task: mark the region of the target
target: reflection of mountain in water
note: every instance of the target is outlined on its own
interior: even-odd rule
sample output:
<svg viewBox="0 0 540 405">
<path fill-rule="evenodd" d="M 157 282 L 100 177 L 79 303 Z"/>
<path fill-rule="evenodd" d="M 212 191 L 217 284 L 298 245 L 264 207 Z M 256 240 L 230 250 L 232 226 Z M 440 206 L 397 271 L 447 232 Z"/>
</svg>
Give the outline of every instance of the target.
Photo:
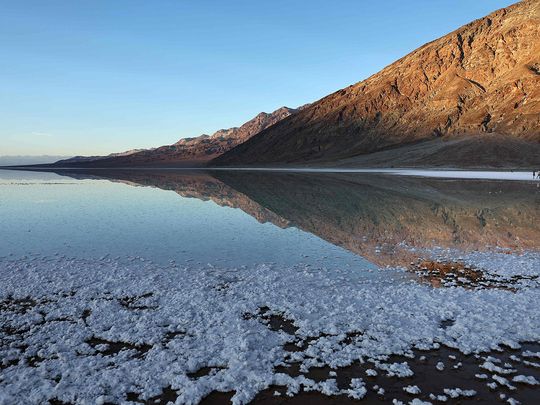
<svg viewBox="0 0 540 405">
<path fill-rule="evenodd" d="M 538 247 L 540 234 L 540 196 L 534 184 L 518 182 L 466 181 L 358 174 L 334 174 L 248 173 L 220 172 L 215 175 L 222 181 L 279 215 L 290 220 L 295 226 L 370 259 L 379 264 L 393 264 L 409 259 L 403 256 L 410 249 L 402 249 L 401 244 L 420 248 L 439 247 L 453 247 L 463 250 L 479 250 L 495 246 L 516 249 L 526 249 Z M 401 260 L 393 255 L 400 252 Z"/>
<path fill-rule="evenodd" d="M 182 196 L 214 201 L 220 205 L 241 209 L 261 222 L 271 222 L 281 227 L 294 226 L 365 257 L 377 264 L 405 264 L 412 258 L 409 247 L 428 248 L 436 247 L 455 248 L 466 251 L 497 247 L 515 249 L 531 249 L 540 247 L 540 194 L 534 183 L 514 182 L 434 179 L 366 174 L 324 174 L 224 171 L 191 173 L 170 171 L 117 171 L 105 173 L 98 171 L 98 177 L 173 190 Z"/>
</svg>

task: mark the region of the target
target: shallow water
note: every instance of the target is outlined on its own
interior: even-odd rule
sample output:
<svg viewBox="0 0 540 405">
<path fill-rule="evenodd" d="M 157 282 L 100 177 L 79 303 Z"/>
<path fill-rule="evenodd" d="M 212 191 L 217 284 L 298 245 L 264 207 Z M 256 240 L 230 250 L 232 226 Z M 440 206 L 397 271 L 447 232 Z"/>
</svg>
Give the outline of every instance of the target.
<svg viewBox="0 0 540 405">
<path fill-rule="evenodd" d="M 225 187 L 214 179 L 202 174 L 191 174 L 162 178 L 150 175 L 148 187 L 140 187 L 136 179 L 73 178 L 53 173 L 14 171 L 0 171 L 0 234 L 4 235 L 0 248 L 0 256 L 65 255 L 70 257 L 137 256 L 159 263 L 175 262 L 205 265 L 240 266 L 264 262 L 289 265 L 301 262 L 331 266 L 340 265 L 374 268 L 368 261 L 311 234 L 297 229 L 288 222 L 268 212 L 248 198 Z M 153 180 L 163 182 L 159 184 L 152 184 Z"/>
<path fill-rule="evenodd" d="M 472 171 L 468 170 L 453 169 L 410 169 L 400 168 L 396 169 L 388 168 L 299 168 L 231 168 L 222 169 L 216 168 L 215 171 L 223 170 L 228 171 L 243 171 L 254 172 L 252 171 L 275 172 L 315 173 L 333 173 L 380 174 L 407 176 L 455 179 L 463 179 L 521 181 L 527 181 L 540 182 L 540 172 L 537 170 L 533 171 L 521 170 L 516 171 L 477 170 Z"/>
<path fill-rule="evenodd" d="M 161 263 L 171 262 L 235 266 L 269 263 L 292 265 L 303 263 L 327 267 L 342 266 L 372 269 L 376 266 L 408 264 L 416 249 L 452 248 L 464 252 L 489 249 L 532 250 L 540 247 L 540 191 L 535 181 L 508 181 L 473 178 L 484 177 L 519 178 L 525 174 L 494 172 L 445 172 L 444 176 L 465 178 L 460 180 L 435 178 L 443 172 L 416 171 L 410 178 L 407 171 L 392 173 L 348 173 L 249 171 L 115 170 L 61 170 L 56 173 L 0 170 L 0 234 L 4 235 L 0 248 L 0 256 L 49 255 L 58 254 L 72 257 L 135 256 Z"/>
</svg>

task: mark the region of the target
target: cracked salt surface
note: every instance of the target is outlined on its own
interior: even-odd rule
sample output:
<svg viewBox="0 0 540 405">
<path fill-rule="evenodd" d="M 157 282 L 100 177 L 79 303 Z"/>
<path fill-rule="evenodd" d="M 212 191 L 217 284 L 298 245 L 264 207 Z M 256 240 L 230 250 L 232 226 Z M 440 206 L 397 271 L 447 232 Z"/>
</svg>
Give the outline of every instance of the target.
<svg viewBox="0 0 540 405">
<path fill-rule="evenodd" d="M 309 391 L 358 399 L 367 395 L 369 378 L 410 379 L 408 394 L 460 397 L 476 395 L 465 387 L 448 386 L 439 392 L 429 392 L 414 385 L 414 350 L 438 349 L 442 346 L 458 349 L 463 355 L 505 347 L 520 348 L 520 342 L 540 342 L 540 288 L 531 280 L 523 280 L 515 291 L 496 289 L 469 290 L 455 287 L 436 289 L 404 279 L 363 278 L 350 268 L 328 270 L 302 266 L 288 267 L 264 265 L 239 268 L 201 268 L 158 265 L 148 261 L 71 259 L 57 256 L 0 261 L 0 359 L 0 404 L 44 403 L 52 399 L 69 403 L 116 403 L 151 399 L 167 390 L 177 393 L 176 403 L 196 404 L 213 391 L 234 392 L 233 403 L 242 404 L 254 399 L 258 393 L 271 387 L 285 387 L 285 394 L 290 396 Z M 281 367 L 296 364 L 305 371 L 318 367 L 343 368 L 359 360 L 380 373 L 363 372 L 343 387 L 332 377 L 316 381 L 303 375 L 294 376 L 279 371 Z M 515 396 L 514 386 L 534 387 L 535 376 L 518 375 L 498 359 L 479 356 L 482 372 L 492 372 L 490 386 Z M 510 265 L 512 274 L 536 275 L 540 270 L 540 254 L 494 257 L 496 265 L 489 271 L 505 275 Z M 536 351 L 523 350 L 516 354 L 531 360 L 538 358 Z M 422 403 L 421 399 L 401 397 L 406 402 Z M 474 265 L 479 259 L 471 255 L 467 260 Z M 442 327 L 442 321 L 453 319 L 453 324 Z M 391 356 L 398 354 L 405 360 L 393 361 Z M 276 316 L 284 320 L 283 325 L 275 325 Z M 295 349 L 291 352 L 284 348 L 292 342 Z M 497 374 L 502 370 L 511 370 L 503 377 Z M 376 387 L 382 396 L 386 390 Z"/>
</svg>

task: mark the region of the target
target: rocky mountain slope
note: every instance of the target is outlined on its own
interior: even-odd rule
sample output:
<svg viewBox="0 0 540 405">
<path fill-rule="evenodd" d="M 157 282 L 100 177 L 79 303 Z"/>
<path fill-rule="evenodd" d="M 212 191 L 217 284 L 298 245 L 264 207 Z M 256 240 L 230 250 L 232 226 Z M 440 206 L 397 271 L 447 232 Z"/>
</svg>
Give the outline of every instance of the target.
<svg viewBox="0 0 540 405">
<path fill-rule="evenodd" d="M 353 165 L 352 158 L 378 151 L 396 149 L 396 153 L 386 156 L 386 164 L 390 165 L 393 158 L 400 157 L 399 146 L 424 143 L 431 148 L 431 143 L 457 139 L 465 139 L 461 146 L 468 150 L 474 149 L 472 156 L 483 154 L 484 145 L 493 143 L 489 137 L 470 146 L 468 141 L 480 134 L 498 134 L 495 146 L 491 147 L 487 165 L 504 162 L 508 148 L 513 154 L 528 153 L 523 165 L 540 163 L 540 0 L 526 0 L 507 8 L 494 12 L 418 49 L 365 80 L 334 93 L 316 102 L 293 116 L 283 120 L 213 161 L 212 165 L 233 165 L 334 162 L 346 159 Z M 462 158 L 458 148 L 451 151 L 456 164 L 466 166 L 470 164 L 471 153 Z M 426 153 L 420 146 L 412 160 L 416 166 Z M 450 154 L 443 149 L 433 159 L 443 162 Z M 520 140 L 507 146 L 505 140 Z"/>
<path fill-rule="evenodd" d="M 136 150 L 99 157 L 77 157 L 60 161 L 55 164 L 56 166 L 69 167 L 73 166 L 86 167 L 151 166 L 202 166 L 208 161 L 220 155 L 238 145 L 263 130 L 296 112 L 297 109 L 282 107 L 270 113 L 262 112 L 241 126 L 219 130 L 212 135 L 202 135 L 197 137 L 181 139 L 174 144 L 146 150 Z"/>
</svg>

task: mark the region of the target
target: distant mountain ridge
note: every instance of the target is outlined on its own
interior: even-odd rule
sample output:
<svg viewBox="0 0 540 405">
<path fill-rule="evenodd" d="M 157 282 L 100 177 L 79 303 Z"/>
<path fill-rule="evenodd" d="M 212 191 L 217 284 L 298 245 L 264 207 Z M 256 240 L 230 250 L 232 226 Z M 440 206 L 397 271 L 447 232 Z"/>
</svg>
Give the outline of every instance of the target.
<svg viewBox="0 0 540 405">
<path fill-rule="evenodd" d="M 490 165 L 505 165 L 506 155 L 524 158 L 516 164 L 540 164 L 540 0 L 525 0 L 466 25 L 447 35 L 421 47 L 365 80 L 336 92 L 314 103 L 298 113 L 279 122 L 214 160 L 211 165 L 247 166 L 258 165 L 339 163 L 345 159 L 350 166 L 360 162 L 354 159 L 376 152 L 395 149 L 395 153 L 386 153 L 380 163 L 390 166 L 394 158 L 401 158 L 402 165 L 412 162 L 416 165 L 422 165 L 425 156 L 429 155 L 430 161 L 443 164 L 450 155 L 460 167 L 474 164 L 475 156 L 484 154 L 482 145 L 489 145 L 490 155 L 483 160 Z M 403 145 L 426 145 L 408 152 L 410 160 L 404 160 L 400 149 Z M 481 143 L 474 141 L 476 134 L 498 134 L 497 138 L 484 137 Z M 458 148 L 454 142 L 448 150 L 446 140 L 460 139 Z M 460 156 L 461 150 L 467 150 L 467 156 Z"/>
<path fill-rule="evenodd" d="M 56 164 L 65 164 L 85 162 L 92 162 L 104 159 L 124 156 L 128 156 L 145 150 L 147 149 L 135 149 L 129 150 L 124 152 L 114 153 L 104 156 L 76 156 L 69 158 L 57 161 Z"/>
<path fill-rule="evenodd" d="M 196 137 L 184 138 L 173 144 L 150 149 L 135 150 L 103 156 L 84 157 L 80 156 L 55 162 L 54 166 L 105 167 L 150 166 L 189 166 L 193 167 L 203 166 L 212 159 L 224 153 L 258 133 L 303 108 L 294 109 L 287 107 L 282 107 L 270 113 L 262 112 L 239 127 L 218 130 L 211 136 L 206 134 Z"/>
</svg>

